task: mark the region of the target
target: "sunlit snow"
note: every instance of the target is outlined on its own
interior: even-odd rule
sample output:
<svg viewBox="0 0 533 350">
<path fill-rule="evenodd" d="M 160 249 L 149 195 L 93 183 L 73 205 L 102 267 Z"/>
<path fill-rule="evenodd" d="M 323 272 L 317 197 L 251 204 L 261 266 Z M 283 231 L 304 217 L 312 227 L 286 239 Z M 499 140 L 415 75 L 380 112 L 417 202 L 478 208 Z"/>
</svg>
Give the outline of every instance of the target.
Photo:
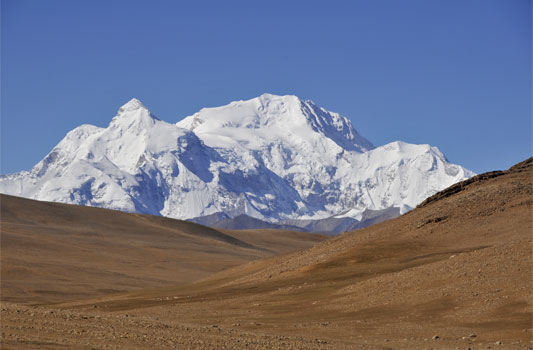
<svg viewBox="0 0 533 350">
<path fill-rule="evenodd" d="M 333 216 L 359 218 L 365 209 L 383 209 L 395 206 L 405 212 L 439 190 L 474 175 L 463 167 L 449 163 L 436 147 L 395 142 L 376 148 L 356 131 L 348 119 L 319 107 L 311 101 L 303 101 L 294 96 L 278 96 L 266 94 L 250 100 L 233 102 L 223 107 L 205 108 L 176 124 L 167 123 L 153 116 L 140 101 L 134 99 L 122 106 L 107 128 L 83 125 L 73 130 L 40 162 L 31 171 L 0 176 L 0 192 L 34 199 L 94 206 L 187 219 L 222 212 L 233 216 L 244 214 L 272 222 L 287 219 L 319 219 Z"/>
</svg>

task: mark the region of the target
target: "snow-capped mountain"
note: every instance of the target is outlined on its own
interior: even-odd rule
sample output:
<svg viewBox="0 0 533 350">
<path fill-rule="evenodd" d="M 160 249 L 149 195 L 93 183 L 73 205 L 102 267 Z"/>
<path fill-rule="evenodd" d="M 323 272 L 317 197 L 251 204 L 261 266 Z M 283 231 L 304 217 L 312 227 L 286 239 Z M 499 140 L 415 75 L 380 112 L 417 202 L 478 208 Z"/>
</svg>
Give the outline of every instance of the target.
<svg viewBox="0 0 533 350">
<path fill-rule="evenodd" d="M 395 142 L 376 148 L 356 131 L 348 119 L 319 107 L 311 101 L 302 101 L 295 96 L 278 96 L 266 94 L 250 100 L 233 102 L 223 107 L 203 109 L 175 124 L 166 123 L 152 115 L 140 101 L 133 99 L 121 107 L 106 129 L 85 124 L 73 130 L 41 161 L 31 171 L 0 176 L 0 192 L 34 199 L 94 206 L 187 219 L 219 213 L 232 217 L 243 214 L 271 222 L 292 219 L 320 219 L 334 216 L 359 219 L 366 209 L 376 210 L 397 207 L 407 210 L 441 189 L 474 175 L 471 171 L 450 163 L 436 147 Z"/>
</svg>

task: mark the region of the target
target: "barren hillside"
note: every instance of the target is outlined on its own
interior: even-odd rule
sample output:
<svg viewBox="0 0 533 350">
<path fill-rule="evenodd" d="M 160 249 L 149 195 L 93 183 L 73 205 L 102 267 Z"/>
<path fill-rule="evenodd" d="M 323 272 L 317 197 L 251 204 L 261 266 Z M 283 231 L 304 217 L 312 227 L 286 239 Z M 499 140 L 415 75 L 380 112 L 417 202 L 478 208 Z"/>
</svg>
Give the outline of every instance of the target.
<svg viewBox="0 0 533 350">
<path fill-rule="evenodd" d="M 182 349 L 491 349 L 527 349 L 532 347 L 532 299 L 533 167 L 530 159 L 506 171 L 491 175 L 483 175 L 444 191 L 406 215 L 368 228 L 347 233 L 302 251 L 255 261 L 216 274 L 193 284 L 137 291 L 29 309 L 10 304 L 4 305 L 2 324 L 6 344 L 11 348 L 22 348 L 26 344 L 52 344 L 50 348 L 65 346 L 134 349 L 141 348 Z M 86 335 L 81 338 L 70 335 L 77 332 Z M 46 322 L 50 325 L 45 331 L 41 327 Z"/>
<path fill-rule="evenodd" d="M 308 247 L 328 238 L 324 236 L 287 231 L 270 230 L 265 232 L 260 230 L 243 232 L 221 231 L 189 222 L 148 215 L 130 214 L 112 210 L 36 201 L 1 194 L 1 300 L 25 303 L 46 303 L 77 299 L 153 287 L 189 283 L 219 271 L 253 260 Z"/>
</svg>

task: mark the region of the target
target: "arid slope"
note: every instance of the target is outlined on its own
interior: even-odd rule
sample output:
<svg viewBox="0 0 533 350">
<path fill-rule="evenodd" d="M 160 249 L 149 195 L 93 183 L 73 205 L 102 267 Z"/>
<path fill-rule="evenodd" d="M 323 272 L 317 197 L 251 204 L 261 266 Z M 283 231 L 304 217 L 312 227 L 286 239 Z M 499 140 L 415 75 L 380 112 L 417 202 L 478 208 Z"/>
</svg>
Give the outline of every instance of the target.
<svg viewBox="0 0 533 350">
<path fill-rule="evenodd" d="M 91 297 L 116 292 L 192 282 L 219 271 L 253 260 L 308 247 L 328 238 L 324 236 L 279 230 L 237 232 L 217 230 L 189 222 L 147 215 L 129 214 L 112 210 L 36 201 L 4 195 L 0 195 L 1 217 L 1 300 L 23 303 L 47 303 Z"/>
<path fill-rule="evenodd" d="M 44 344 L 92 348 L 115 347 L 125 349 L 151 348 L 168 349 L 505 349 L 531 349 L 533 272 L 532 249 L 533 217 L 533 167 L 530 159 L 504 172 L 491 176 L 480 176 L 441 193 L 406 215 L 365 229 L 347 233 L 305 250 L 255 261 L 216 274 L 193 284 L 123 293 L 55 305 L 52 315 L 48 308 L 21 309 L 10 303 L 3 308 L 3 332 L 7 334 L 5 344 L 12 348 L 22 348 L 23 344 Z M 50 326 L 44 330 L 39 328 L 44 322 Z"/>
</svg>

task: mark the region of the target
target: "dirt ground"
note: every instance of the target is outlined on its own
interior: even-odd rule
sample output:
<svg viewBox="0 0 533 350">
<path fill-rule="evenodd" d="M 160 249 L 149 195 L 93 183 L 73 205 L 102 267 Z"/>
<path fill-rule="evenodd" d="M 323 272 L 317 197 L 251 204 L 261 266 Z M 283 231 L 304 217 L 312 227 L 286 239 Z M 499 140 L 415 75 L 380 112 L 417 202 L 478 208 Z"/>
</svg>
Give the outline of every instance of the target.
<svg viewBox="0 0 533 350">
<path fill-rule="evenodd" d="M 104 209 L 35 201 L 0 194 L 1 262 L 1 300 L 27 304 L 42 304 L 72 300 L 140 289 L 188 283 L 201 279 L 223 270 L 254 260 L 310 247 L 329 238 L 328 236 L 297 232 L 272 230 L 222 231 L 183 221 L 147 215 L 130 214 Z"/>
<path fill-rule="evenodd" d="M 37 306 L 2 303 L 2 349 L 344 349 L 533 349 L 533 179 L 532 164 L 530 160 L 497 176 L 481 177 L 398 218 L 365 229 L 347 233 L 307 249 L 254 261 L 216 273 L 195 283 L 131 291 Z"/>
</svg>

